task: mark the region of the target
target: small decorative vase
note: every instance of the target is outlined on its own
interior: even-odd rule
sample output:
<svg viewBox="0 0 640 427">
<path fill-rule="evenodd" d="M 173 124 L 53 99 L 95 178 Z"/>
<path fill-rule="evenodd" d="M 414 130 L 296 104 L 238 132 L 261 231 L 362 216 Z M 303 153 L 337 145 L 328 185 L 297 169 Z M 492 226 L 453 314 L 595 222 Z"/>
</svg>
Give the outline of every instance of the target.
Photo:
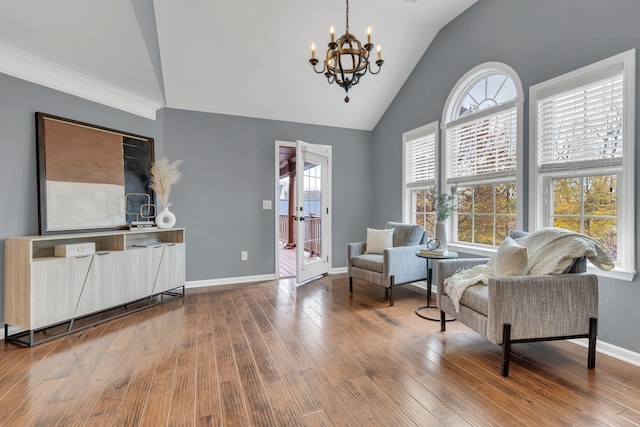
<svg viewBox="0 0 640 427">
<path fill-rule="evenodd" d="M 442 251 L 447 252 L 448 251 L 448 247 L 446 231 L 446 227 L 444 222 L 436 222 L 436 232 L 435 237 L 440 243 L 440 244 L 438 249 Z"/>
<path fill-rule="evenodd" d="M 165 229 L 172 228 L 176 222 L 176 218 L 174 214 L 170 211 L 168 207 L 164 207 L 164 209 L 155 217 L 156 223 L 158 228 Z"/>
</svg>

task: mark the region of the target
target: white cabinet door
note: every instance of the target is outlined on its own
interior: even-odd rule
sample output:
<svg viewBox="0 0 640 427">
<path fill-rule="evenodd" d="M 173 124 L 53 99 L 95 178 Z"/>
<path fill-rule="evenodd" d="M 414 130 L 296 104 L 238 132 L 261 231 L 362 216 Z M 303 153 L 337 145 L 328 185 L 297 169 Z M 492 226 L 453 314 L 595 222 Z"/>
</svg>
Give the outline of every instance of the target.
<svg viewBox="0 0 640 427">
<path fill-rule="evenodd" d="M 158 273 L 158 271 L 163 254 L 164 246 L 158 246 L 156 247 L 151 247 L 131 249 L 127 251 L 127 256 L 125 262 L 127 288 L 126 293 L 130 294 L 131 299 L 141 298 L 152 294 Z"/>
<path fill-rule="evenodd" d="M 114 251 L 93 255 L 93 262 L 89 271 L 75 315 L 80 316 L 115 306 L 129 300 L 125 294 L 126 287 L 125 280 L 125 270 L 123 267 L 126 255 L 123 251 Z"/>
<path fill-rule="evenodd" d="M 31 314 L 30 327 L 34 329 L 63 321 L 73 317 L 81 294 L 84 282 L 91 264 L 92 256 L 74 258 L 64 258 L 35 260 L 31 262 L 31 302 L 30 310 Z"/>
<path fill-rule="evenodd" d="M 161 262 L 159 266 L 156 282 L 152 293 L 158 293 L 184 285 L 185 281 L 185 244 L 181 243 L 176 243 L 163 246 L 164 251 Z"/>
</svg>

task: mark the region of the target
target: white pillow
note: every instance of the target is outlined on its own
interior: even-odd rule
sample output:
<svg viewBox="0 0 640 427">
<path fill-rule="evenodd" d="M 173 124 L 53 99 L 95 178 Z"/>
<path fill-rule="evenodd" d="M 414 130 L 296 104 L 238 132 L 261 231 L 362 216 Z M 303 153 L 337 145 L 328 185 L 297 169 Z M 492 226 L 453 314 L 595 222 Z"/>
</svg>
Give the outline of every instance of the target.
<svg viewBox="0 0 640 427">
<path fill-rule="evenodd" d="M 527 274 L 528 268 L 528 255 L 527 248 L 518 244 L 515 240 L 507 236 L 499 247 L 494 260 L 494 274 L 496 277 L 509 276 L 522 276 Z"/>
<path fill-rule="evenodd" d="M 382 254 L 385 248 L 393 247 L 393 229 L 387 229 L 379 230 L 367 228 L 367 240 L 365 253 L 372 254 Z"/>
</svg>

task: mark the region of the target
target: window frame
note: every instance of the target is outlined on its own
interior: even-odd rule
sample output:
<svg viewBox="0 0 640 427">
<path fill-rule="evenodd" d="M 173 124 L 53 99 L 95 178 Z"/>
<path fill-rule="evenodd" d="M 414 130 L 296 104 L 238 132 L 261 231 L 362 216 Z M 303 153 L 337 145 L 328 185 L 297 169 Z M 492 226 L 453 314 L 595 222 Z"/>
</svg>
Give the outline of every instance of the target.
<svg viewBox="0 0 640 427">
<path fill-rule="evenodd" d="M 635 139 L 635 66 L 636 60 L 635 48 L 529 87 L 529 192 L 530 196 L 529 215 L 529 230 L 535 230 L 550 226 L 553 205 L 550 199 L 552 178 L 581 177 L 596 175 L 618 175 L 617 214 L 617 229 L 625 231 L 617 233 L 618 258 L 614 269 L 608 272 L 597 269 L 589 264 L 587 270 L 601 276 L 632 281 L 635 275 L 635 185 L 634 181 Z M 622 65 L 623 85 L 623 157 L 621 162 L 612 161 L 609 167 L 585 165 L 581 167 L 576 161 L 573 168 L 557 168 L 541 172 L 538 163 L 538 101 L 575 88 L 579 88 L 597 80 L 598 76 L 609 70 Z"/>
<path fill-rule="evenodd" d="M 403 132 L 402 137 L 402 218 L 405 223 L 415 224 L 415 219 L 412 214 L 413 190 L 423 190 L 433 188 L 438 192 L 439 161 L 438 163 L 440 149 L 439 138 L 439 122 L 435 121 L 409 131 Z M 412 141 L 433 134 L 435 139 L 434 161 L 435 167 L 434 179 L 425 181 L 423 185 L 411 185 L 407 182 L 408 162 L 408 146 Z M 434 230 L 426 230 L 430 235 Z"/>
<path fill-rule="evenodd" d="M 448 173 L 447 154 L 447 126 L 456 121 L 469 121 L 486 116 L 494 115 L 510 108 L 516 107 L 516 166 L 515 170 L 516 200 L 516 228 L 522 229 L 524 222 L 524 204 L 523 200 L 524 182 L 523 138 L 524 92 L 520 78 L 513 68 L 503 63 L 497 62 L 488 62 L 476 66 L 461 77 L 451 91 L 445 104 L 441 124 L 441 152 L 440 156 L 441 170 L 439 188 L 446 192 L 450 192 L 453 186 L 447 182 Z M 494 74 L 502 74 L 507 76 L 513 81 L 516 91 L 516 97 L 501 104 L 474 112 L 463 117 L 459 117 L 458 110 L 466 95 L 481 79 Z M 452 215 L 451 221 L 448 221 L 447 230 L 449 237 L 449 248 L 456 251 L 483 256 L 490 256 L 496 253 L 497 246 L 457 241 L 457 224 L 456 215 Z M 469 186 L 485 185 L 495 185 L 505 181 L 505 176 L 493 177 L 489 175 L 477 177 L 479 179 L 462 179 L 459 185 Z"/>
</svg>

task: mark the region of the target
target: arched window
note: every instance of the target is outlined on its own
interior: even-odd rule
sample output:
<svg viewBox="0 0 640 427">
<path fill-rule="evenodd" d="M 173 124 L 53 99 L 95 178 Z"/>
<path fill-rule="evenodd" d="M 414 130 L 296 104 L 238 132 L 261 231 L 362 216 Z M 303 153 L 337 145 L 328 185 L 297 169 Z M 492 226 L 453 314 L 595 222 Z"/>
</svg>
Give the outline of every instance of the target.
<svg viewBox="0 0 640 427">
<path fill-rule="evenodd" d="M 522 226 L 522 202 L 518 197 L 522 192 L 522 172 L 521 163 L 523 90 L 518 76 L 511 67 L 500 63 L 485 63 L 473 69 L 460 79 L 449 95 L 443 114 L 443 148 L 442 161 L 444 172 L 443 187 L 447 193 L 455 190 L 457 194 L 457 207 L 450 229 L 452 243 L 467 247 L 497 246 L 511 230 Z"/>
</svg>

